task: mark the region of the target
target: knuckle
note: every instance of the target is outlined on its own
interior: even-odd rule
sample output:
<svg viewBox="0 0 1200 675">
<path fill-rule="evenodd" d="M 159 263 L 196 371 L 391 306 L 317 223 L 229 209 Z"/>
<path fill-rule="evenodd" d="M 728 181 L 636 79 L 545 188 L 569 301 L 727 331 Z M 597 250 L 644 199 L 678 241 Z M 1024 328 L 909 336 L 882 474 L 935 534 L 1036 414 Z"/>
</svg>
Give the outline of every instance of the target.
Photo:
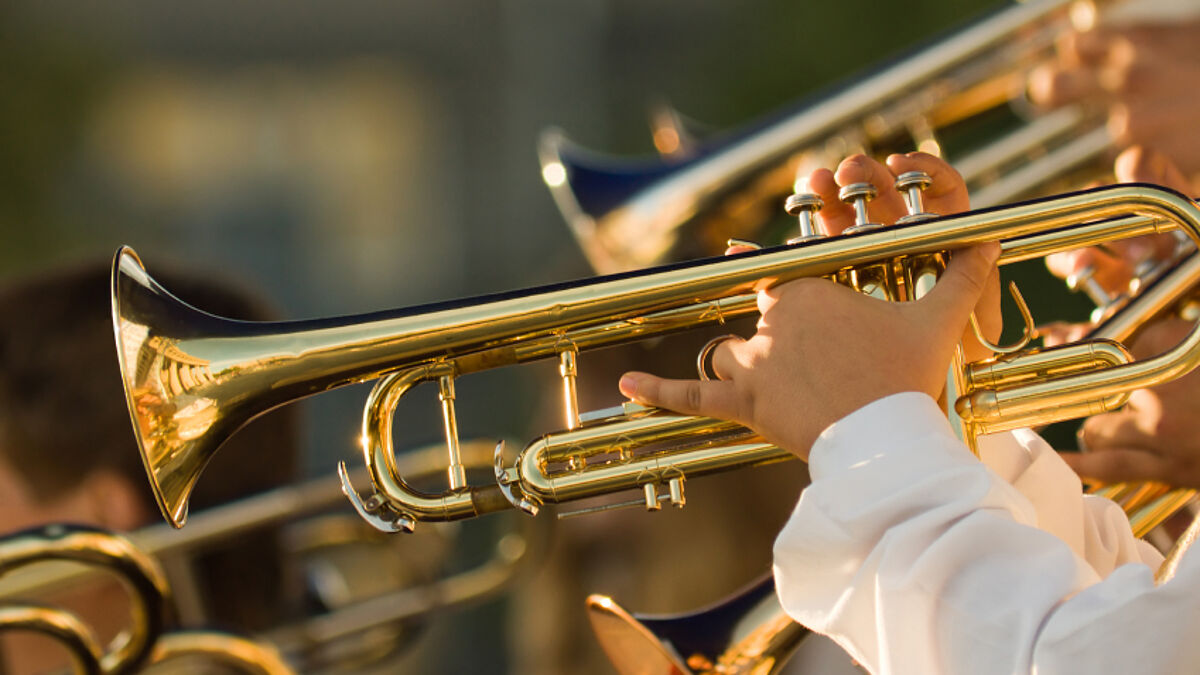
<svg viewBox="0 0 1200 675">
<path fill-rule="evenodd" d="M 697 411 L 702 408 L 703 398 L 701 387 L 699 382 L 689 382 L 684 389 L 684 399 L 687 411 Z"/>
</svg>

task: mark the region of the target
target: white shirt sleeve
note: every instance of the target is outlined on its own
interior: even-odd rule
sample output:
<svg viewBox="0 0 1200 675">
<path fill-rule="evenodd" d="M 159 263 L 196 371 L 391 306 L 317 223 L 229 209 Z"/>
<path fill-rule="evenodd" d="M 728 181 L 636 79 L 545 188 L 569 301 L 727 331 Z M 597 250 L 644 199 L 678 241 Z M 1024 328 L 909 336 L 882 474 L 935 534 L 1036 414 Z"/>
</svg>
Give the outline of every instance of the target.
<svg viewBox="0 0 1200 675">
<path fill-rule="evenodd" d="M 956 439 L 940 410 L 928 396 L 907 392 L 876 401 L 828 428 L 813 447 L 809 464 L 813 480 L 775 544 L 775 575 L 782 605 L 797 621 L 830 636 L 873 673 L 999 673 L 1178 673 L 1198 670 L 1200 643 L 1191 633 L 1200 617 L 1200 566 L 1195 555 L 1186 555 L 1173 580 L 1155 588 L 1152 575 L 1162 557 L 1148 545 L 1133 538 L 1121 509 L 1106 500 L 1082 496 L 1078 480 L 1048 446 L 1031 431 L 997 435 L 981 442 L 982 464 Z"/>
</svg>

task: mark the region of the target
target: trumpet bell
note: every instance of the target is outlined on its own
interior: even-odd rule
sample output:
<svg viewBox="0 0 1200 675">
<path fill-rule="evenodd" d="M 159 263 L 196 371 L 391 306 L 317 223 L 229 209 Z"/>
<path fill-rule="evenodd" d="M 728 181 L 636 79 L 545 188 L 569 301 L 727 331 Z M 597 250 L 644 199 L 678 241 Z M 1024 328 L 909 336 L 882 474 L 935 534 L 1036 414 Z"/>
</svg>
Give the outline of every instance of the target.
<svg viewBox="0 0 1200 675">
<path fill-rule="evenodd" d="M 630 200 L 646 188 L 695 162 L 695 158 L 668 158 L 664 160 L 626 161 L 587 150 L 573 143 L 558 129 L 549 129 L 541 134 L 538 151 L 543 177 L 554 199 L 590 264 L 601 274 L 647 267 L 664 260 L 676 245 L 674 227 L 665 224 L 665 220 L 638 221 L 639 227 L 630 226 L 611 227 L 606 224 L 615 218 L 622 223 L 619 214 L 629 208 Z"/>
<path fill-rule="evenodd" d="M 228 325 L 240 323 L 216 317 L 189 306 L 165 290 L 148 275 L 134 250 L 123 246 L 114 258 L 111 292 L 114 330 L 122 382 L 141 458 L 158 505 L 171 524 L 180 528 L 187 519 L 187 500 L 201 472 L 223 440 L 264 409 L 247 406 L 244 385 L 233 387 L 226 385 L 227 374 L 215 375 L 213 359 L 195 355 L 181 346 L 197 339 L 216 343 L 234 336 Z"/>
<path fill-rule="evenodd" d="M 587 613 L 598 640 L 618 672 L 624 675 L 677 675 L 711 673 L 751 673 L 766 675 L 779 672 L 809 631 L 780 612 L 773 577 L 768 574 L 747 587 L 709 607 L 689 613 L 665 616 L 640 616 L 630 614 L 607 596 L 593 595 L 587 599 Z"/>
</svg>

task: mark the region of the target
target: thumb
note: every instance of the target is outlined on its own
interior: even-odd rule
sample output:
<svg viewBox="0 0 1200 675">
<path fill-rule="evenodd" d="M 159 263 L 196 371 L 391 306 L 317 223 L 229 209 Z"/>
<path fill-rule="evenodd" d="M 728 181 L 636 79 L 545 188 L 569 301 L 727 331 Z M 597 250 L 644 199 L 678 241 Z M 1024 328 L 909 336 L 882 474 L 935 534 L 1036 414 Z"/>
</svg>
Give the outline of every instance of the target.
<svg viewBox="0 0 1200 675">
<path fill-rule="evenodd" d="M 971 311 L 975 308 L 987 287 L 987 281 L 994 269 L 1000 253 L 999 243 L 992 242 L 970 248 L 956 251 L 932 291 L 922 299 L 936 315 L 935 320 L 957 338 Z"/>
</svg>

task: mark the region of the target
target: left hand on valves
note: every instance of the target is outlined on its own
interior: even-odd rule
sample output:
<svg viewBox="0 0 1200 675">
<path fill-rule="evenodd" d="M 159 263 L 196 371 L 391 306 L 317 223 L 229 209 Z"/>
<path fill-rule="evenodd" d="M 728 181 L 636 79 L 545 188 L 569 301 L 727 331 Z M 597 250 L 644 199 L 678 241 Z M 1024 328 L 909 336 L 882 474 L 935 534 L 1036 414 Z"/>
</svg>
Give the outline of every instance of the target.
<svg viewBox="0 0 1200 675">
<path fill-rule="evenodd" d="M 1119 411 L 1090 417 L 1080 429 L 1080 439 L 1087 452 L 1062 454 L 1063 458 L 1081 476 L 1107 482 L 1154 480 L 1180 487 L 1200 488 L 1200 369 L 1178 379 L 1147 389 L 1134 390 L 1126 406 Z M 1193 322 L 1169 318 L 1149 325 L 1130 348 L 1137 360 L 1152 357 L 1177 345 L 1193 327 Z"/>
<path fill-rule="evenodd" d="M 874 400 L 897 392 L 918 391 L 938 399 L 955 346 L 964 336 L 970 311 L 976 311 L 987 332 L 999 333 L 997 244 L 957 251 L 935 289 L 918 302 L 886 303 L 823 279 L 800 279 L 761 292 L 757 301 L 761 315 L 755 335 L 748 340 L 732 339 L 720 344 L 713 352 L 713 368 L 721 381 L 667 380 L 643 373 L 627 373 L 620 381 L 621 392 L 637 401 L 685 413 L 732 420 L 752 428 L 768 440 L 805 459 L 818 434 L 835 421 Z M 926 193 L 926 210 L 946 213 L 965 209 L 968 201 L 962 179 L 942 160 L 923 153 L 888 157 L 887 167 L 860 154 L 842 162 L 836 173 L 821 169 L 809 176 L 810 189 L 826 201 L 820 215 L 828 234 L 836 235 L 853 223 L 853 209 L 837 201 L 837 186 L 870 181 L 880 194 L 870 207 L 874 221 L 891 222 L 906 213 L 902 197 L 891 187 L 895 175 L 917 169 L 931 175 L 934 184 Z"/>
</svg>

